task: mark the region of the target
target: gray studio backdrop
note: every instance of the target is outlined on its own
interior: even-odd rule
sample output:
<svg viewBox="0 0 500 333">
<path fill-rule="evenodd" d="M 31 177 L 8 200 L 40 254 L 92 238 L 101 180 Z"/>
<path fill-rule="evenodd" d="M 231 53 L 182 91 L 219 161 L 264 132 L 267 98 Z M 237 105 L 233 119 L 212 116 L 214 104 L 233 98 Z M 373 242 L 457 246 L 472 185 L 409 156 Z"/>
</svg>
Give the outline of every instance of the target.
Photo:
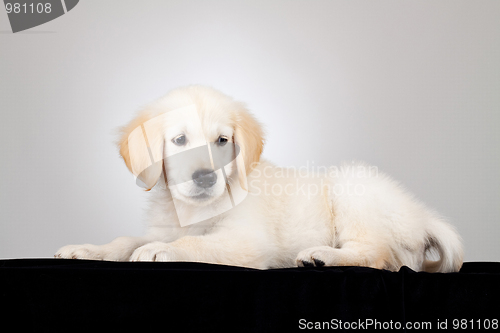
<svg viewBox="0 0 500 333">
<path fill-rule="evenodd" d="M 265 125 L 268 135 L 264 156 L 282 166 L 337 165 L 344 160 L 364 160 L 396 178 L 422 200 L 449 218 L 464 238 L 467 261 L 500 261 L 500 156 L 500 1 L 120 1 L 83 0 L 70 12 L 51 22 L 13 35 L 4 8 L 0 8 L 0 258 L 51 257 L 61 245 L 84 243 L 103 244 L 118 236 L 143 234 L 147 193 L 138 188 L 114 147 L 115 129 L 130 120 L 136 109 L 176 87 L 194 83 L 208 84 L 244 102 Z"/>
</svg>

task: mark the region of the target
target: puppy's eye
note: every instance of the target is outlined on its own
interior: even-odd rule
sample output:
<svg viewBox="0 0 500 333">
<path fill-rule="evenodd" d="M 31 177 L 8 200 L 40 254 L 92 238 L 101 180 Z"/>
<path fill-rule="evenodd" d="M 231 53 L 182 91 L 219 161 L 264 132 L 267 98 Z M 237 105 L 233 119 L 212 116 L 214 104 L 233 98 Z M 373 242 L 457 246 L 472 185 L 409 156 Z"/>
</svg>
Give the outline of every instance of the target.
<svg viewBox="0 0 500 333">
<path fill-rule="evenodd" d="M 179 135 L 173 139 L 172 140 L 172 141 L 175 145 L 182 146 L 186 144 L 186 139 L 185 135 L 181 134 L 182 135 Z"/>
<path fill-rule="evenodd" d="M 216 142 L 217 145 L 219 146 L 223 146 L 228 142 L 228 138 L 225 136 L 219 136 L 219 137 Z"/>
</svg>

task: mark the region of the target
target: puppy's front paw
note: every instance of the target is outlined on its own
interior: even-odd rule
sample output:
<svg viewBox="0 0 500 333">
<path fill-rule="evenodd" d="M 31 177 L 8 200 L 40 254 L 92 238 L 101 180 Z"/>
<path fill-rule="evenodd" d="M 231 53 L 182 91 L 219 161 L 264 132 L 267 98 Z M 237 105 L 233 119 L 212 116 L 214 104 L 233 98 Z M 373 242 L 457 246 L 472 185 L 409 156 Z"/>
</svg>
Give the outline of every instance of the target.
<svg viewBox="0 0 500 333">
<path fill-rule="evenodd" d="M 102 260 L 104 255 L 100 250 L 99 246 L 90 244 L 85 244 L 81 245 L 68 245 L 63 247 L 58 250 L 54 256 L 56 258 L 77 259 L 81 259 Z"/>
<path fill-rule="evenodd" d="M 331 247 L 327 246 L 318 246 L 320 247 L 315 247 L 304 250 L 299 253 L 296 259 L 296 263 L 298 267 L 310 267 L 333 266 L 335 265 L 335 249 Z"/>
<path fill-rule="evenodd" d="M 130 258 L 130 261 L 182 261 L 181 251 L 180 249 L 166 243 L 160 242 L 152 242 L 138 248 L 133 252 Z"/>
</svg>

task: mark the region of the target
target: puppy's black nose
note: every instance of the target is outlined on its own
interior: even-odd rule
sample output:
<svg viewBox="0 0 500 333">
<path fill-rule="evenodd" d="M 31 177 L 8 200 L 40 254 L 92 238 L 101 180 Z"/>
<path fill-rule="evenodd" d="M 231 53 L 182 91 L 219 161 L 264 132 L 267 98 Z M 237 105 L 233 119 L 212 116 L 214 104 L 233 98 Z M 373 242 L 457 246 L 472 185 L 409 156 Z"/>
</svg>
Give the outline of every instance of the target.
<svg viewBox="0 0 500 333">
<path fill-rule="evenodd" d="M 202 170 L 198 170 L 192 174 L 192 178 L 195 184 L 200 187 L 204 188 L 208 188 L 213 186 L 217 181 L 217 176 L 212 170 L 204 169 L 200 169 Z"/>
</svg>

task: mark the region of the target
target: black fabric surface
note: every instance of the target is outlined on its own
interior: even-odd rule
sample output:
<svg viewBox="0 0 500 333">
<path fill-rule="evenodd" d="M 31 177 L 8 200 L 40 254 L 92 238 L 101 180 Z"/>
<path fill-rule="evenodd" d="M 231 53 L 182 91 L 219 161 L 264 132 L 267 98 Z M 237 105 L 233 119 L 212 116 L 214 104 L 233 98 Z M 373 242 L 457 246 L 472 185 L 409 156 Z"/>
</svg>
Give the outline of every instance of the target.
<svg viewBox="0 0 500 333">
<path fill-rule="evenodd" d="M 404 266 L 398 273 L 361 267 L 315 267 L 261 270 L 210 264 L 174 262 L 168 263 L 114 262 L 58 259 L 16 259 L 0 261 L 1 308 L 0 317 L 3 329 L 13 324 L 17 332 L 70 332 L 111 330 L 111 332 L 125 331 L 186 332 L 283 332 L 306 331 L 319 323 L 324 330 L 346 328 L 346 322 L 357 326 L 357 330 L 395 328 L 399 322 L 403 330 L 407 322 L 427 321 L 434 329 L 446 323 L 450 332 L 458 320 L 466 320 L 466 327 L 478 332 L 478 325 L 494 325 L 494 319 L 500 319 L 500 263 L 466 262 L 459 273 L 417 273 Z M 367 324 L 371 319 L 373 325 L 358 327 L 360 322 Z"/>
</svg>

